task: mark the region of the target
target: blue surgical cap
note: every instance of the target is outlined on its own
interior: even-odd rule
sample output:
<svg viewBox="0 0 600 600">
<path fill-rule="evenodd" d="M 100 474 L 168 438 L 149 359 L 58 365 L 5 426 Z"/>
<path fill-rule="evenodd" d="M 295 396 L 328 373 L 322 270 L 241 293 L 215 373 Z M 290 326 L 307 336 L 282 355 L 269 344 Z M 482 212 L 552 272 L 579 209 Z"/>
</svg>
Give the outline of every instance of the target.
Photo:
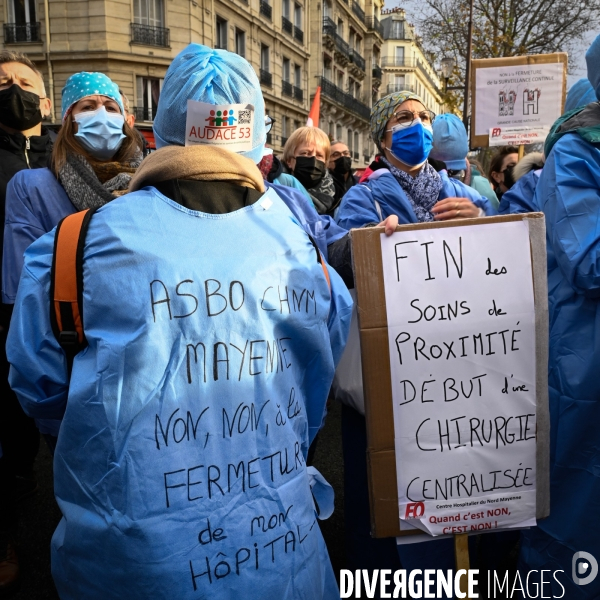
<svg viewBox="0 0 600 600">
<path fill-rule="evenodd" d="M 254 108 L 254 119 L 252 141 L 252 150 L 239 153 L 257 163 L 261 160 L 266 139 L 264 100 L 256 73 L 250 64 L 243 58 L 236 54 L 223 50 L 218 50 L 197 44 L 191 44 L 178 54 L 168 69 L 164 81 L 153 126 L 157 148 L 169 145 L 185 145 L 187 102 L 191 100 L 215 105 L 238 104 L 252 104 Z"/>
<path fill-rule="evenodd" d="M 122 114 L 124 114 L 124 109 L 122 100 L 118 85 L 114 83 L 111 79 L 104 74 L 99 72 L 80 72 L 70 76 L 62 90 L 62 120 L 64 120 L 73 105 L 80 100 L 88 96 L 95 95 L 99 95 L 106 96 L 114 100 L 119 106 Z"/>
<path fill-rule="evenodd" d="M 456 115 L 447 113 L 436 117 L 433 124 L 433 147 L 429 156 L 434 159 L 442 161 L 446 164 L 447 168 L 453 170 L 462 170 L 467 168 L 466 157 L 469 150 L 466 130 L 462 122 Z"/>
<path fill-rule="evenodd" d="M 586 59 L 588 75 L 588 78 L 592 85 L 595 91 L 597 100 L 600 100 L 600 35 L 598 35 L 586 53 Z"/>
<path fill-rule="evenodd" d="M 567 94 L 564 111 L 565 113 L 580 107 L 585 106 L 590 103 L 596 101 L 596 93 L 590 82 L 587 78 L 582 78 L 575 83 L 569 90 Z"/>
</svg>

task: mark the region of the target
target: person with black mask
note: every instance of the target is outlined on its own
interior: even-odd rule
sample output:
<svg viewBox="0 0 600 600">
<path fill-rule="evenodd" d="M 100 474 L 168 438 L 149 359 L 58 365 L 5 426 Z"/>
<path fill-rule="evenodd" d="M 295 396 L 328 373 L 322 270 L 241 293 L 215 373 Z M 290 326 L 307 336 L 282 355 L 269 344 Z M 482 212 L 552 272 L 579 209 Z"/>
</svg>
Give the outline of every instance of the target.
<svg viewBox="0 0 600 600">
<path fill-rule="evenodd" d="M 33 466 L 39 447 L 39 433 L 33 419 L 26 416 L 8 383 L 9 365 L 6 358 L 5 347 L 12 306 L 2 304 L 0 315 L 0 597 L 18 585 L 19 567 L 15 549 L 17 529 L 17 503 L 24 497 L 33 493 L 38 487 L 33 475 Z M 2 225 L 4 221 L 6 190 L 9 181 L 17 172 L 26 169 L 46 167 L 50 157 L 52 145 L 48 131 L 41 126 L 42 119 L 51 113 L 51 101 L 46 96 L 43 79 L 33 63 L 24 54 L 5 51 L 0 53 L 0 205 Z M 4 227 L 0 227 L 0 254 L 2 251 Z"/>
<path fill-rule="evenodd" d="M 519 159 L 518 148 L 511 146 L 503 146 L 497 152 L 492 159 L 489 170 L 489 180 L 500 202 L 503 194 L 509 190 L 513 186 L 515 181 L 512 170 L 516 165 Z"/>
<path fill-rule="evenodd" d="M 318 213 L 332 216 L 339 203 L 336 199 L 333 179 L 327 170 L 330 154 L 330 144 L 328 136 L 319 128 L 306 126 L 299 128 L 293 132 L 285 144 L 282 159 L 289 172 L 306 188 Z"/>
<path fill-rule="evenodd" d="M 331 150 L 330 159 L 328 165 L 329 171 L 333 179 L 335 188 L 335 199 L 339 202 L 347 191 L 356 183 L 352 171 L 352 161 L 351 154 L 347 145 L 340 141 L 335 141 L 331 143 Z"/>
</svg>

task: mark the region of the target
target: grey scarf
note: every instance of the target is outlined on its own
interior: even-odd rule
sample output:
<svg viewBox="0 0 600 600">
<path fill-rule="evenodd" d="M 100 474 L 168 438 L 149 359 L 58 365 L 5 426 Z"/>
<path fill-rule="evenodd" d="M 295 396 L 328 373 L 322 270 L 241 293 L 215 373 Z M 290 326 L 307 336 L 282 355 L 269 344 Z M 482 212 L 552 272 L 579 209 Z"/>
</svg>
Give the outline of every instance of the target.
<svg viewBox="0 0 600 600">
<path fill-rule="evenodd" d="M 342 199 L 335 200 L 335 188 L 333 179 L 330 173 L 327 171 L 320 183 L 313 188 L 307 190 L 313 201 L 315 208 L 319 214 L 326 214 L 333 215 L 333 212 Z"/>
<path fill-rule="evenodd" d="M 425 163 L 416 177 L 414 177 L 392 165 L 386 158 L 382 157 L 382 161 L 394 176 L 406 194 L 411 204 L 417 218 L 418 222 L 430 221 L 434 221 L 434 216 L 431 210 L 438 200 L 443 184 L 441 177 L 428 162 Z"/>
<path fill-rule="evenodd" d="M 102 183 L 96 174 L 91 164 L 81 155 L 69 154 L 66 162 L 59 172 L 59 180 L 72 203 L 79 211 L 91 208 L 99 208 L 118 196 L 112 192 L 126 191 L 134 171 L 139 165 L 143 157 L 141 151 L 134 156 L 128 165 L 123 165 L 123 170 L 128 172 L 120 172 L 113 177 Z"/>
</svg>

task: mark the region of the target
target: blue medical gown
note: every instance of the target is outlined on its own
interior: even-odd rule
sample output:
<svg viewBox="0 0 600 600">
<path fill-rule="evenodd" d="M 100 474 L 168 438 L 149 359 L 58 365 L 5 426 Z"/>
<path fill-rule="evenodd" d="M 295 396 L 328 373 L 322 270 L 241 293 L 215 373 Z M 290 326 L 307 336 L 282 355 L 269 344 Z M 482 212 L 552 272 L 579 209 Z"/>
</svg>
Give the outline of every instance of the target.
<svg viewBox="0 0 600 600">
<path fill-rule="evenodd" d="M 410 201 L 395 177 L 386 169 L 381 169 L 374 172 L 366 182 L 354 186 L 344 195 L 336 217 L 338 225 L 346 229 L 358 228 L 370 223 L 377 223 L 391 215 L 398 215 L 400 224 L 418 222 Z M 488 199 L 483 197 L 475 190 L 457 180 L 449 178 L 445 170 L 438 173 L 442 179 L 443 185 L 439 195 L 439 200 L 451 197 L 461 197 L 468 198 L 479 208 L 483 209 L 486 215 L 496 214 Z M 377 209 L 379 204 L 381 215 Z"/>
<path fill-rule="evenodd" d="M 566 589 L 564 597 L 571 600 L 600 598 L 600 576 L 585 586 L 575 585 L 570 577 L 573 554 L 578 551 L 587 551 L 600 561 L 600 375 L 600 149 L 583 140 L 575 133 L 568 133 L 557 142 L 548 157 L 536 189 L 534 202 L 545 213 L 547 230 L 550 342 L 549 351 L 549 393 L 551 424 L 551 514 L 534 529 L 522 533 L 521 567 L 528 569 L 564 569 L 561 580 Z"/>
<path fill-rule="evenodd" d="M 305 461 L 308 447 L 321 425 L 333 373 L 347 338 L 352 302 L 339 276 L 330 268 L 331 292 L 308 236 L 272 189 L 255 204 L 231 213 L 214 215 L 190 211 L 148 187 L 104 205 L 92 218 L 83 253 L 83 319 L 89 346 L 75 358 L 69 387 L 65 359 L 52 332 L 49 319 L 50 270 L 55 232 L 44 235 L 27 250 L 6 350 L 11 366 L 10 383 L 30 417 L 63 418 L 54 464 L 55 492 L 63 517 L 52 539 L 52 571 L 61 599 L 288 599 L 331 599 L 340 597 L 316 516 Z"/>
<path fill-rule="evenodd" d="M 266 181 L 264 186 L 268 189 L 274 189 L 306 231 L 312 236 L 323 255 L 327 258 L 327 247 L 347 234 L 347 231 L 341 227 L 328 215 L 319 215 L 314 207 L 311 200 L 306 198 L 302 192 L 286 185 L 272 184 Z"/>
<path fill-rule="evenodd" d="M 498 214 L 510 214 L 530 212 L 536 212 L 540 210 L 534 201 L 535 191 L 543 169 L 538 169 L 525 174 L 506 192 L 502 196 L 498 210 Z"/>
</svg>

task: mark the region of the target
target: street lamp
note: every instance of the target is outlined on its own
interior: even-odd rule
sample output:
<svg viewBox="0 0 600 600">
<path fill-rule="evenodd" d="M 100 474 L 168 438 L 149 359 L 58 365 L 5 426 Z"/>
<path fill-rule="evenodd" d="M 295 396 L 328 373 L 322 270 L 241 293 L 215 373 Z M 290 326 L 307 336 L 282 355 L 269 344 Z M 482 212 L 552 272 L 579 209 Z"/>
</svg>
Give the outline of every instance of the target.
<svg viewBox="0 0 600 600">
<path fill-rule="evenodd" d="M 448 81 L 452 74 L 455 67 L 455 59 L 452 57 L 444 57 L 441 62 L 442 74 L 444 78 L 444 94 L 448 91 L 457 90 L 464 90 L 464 86 L 454 86 L 448 87 Z"/>
</svg>

